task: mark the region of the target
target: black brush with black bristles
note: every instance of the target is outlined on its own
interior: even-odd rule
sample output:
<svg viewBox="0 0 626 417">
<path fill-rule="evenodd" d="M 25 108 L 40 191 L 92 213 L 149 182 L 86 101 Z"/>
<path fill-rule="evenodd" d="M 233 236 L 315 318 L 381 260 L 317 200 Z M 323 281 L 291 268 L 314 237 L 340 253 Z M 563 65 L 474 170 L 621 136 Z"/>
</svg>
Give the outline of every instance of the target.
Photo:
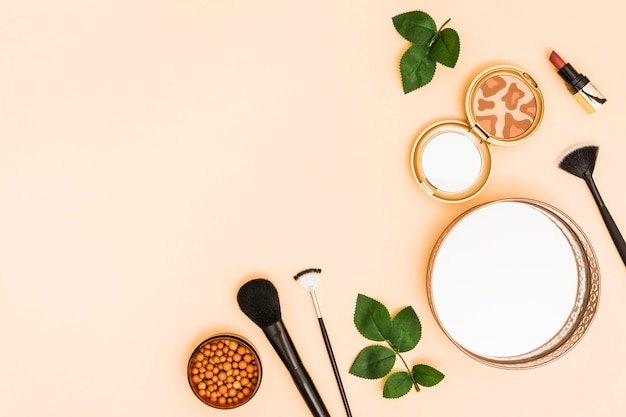
<svg viewBox="0 0 626 417">
<path fill-rule="evenodd" d="M 294 382 L 312 414 L 316 417 L 331 417 L 313 382 L 303 365 L 301 360 L 282 320 L 279 298 L 276 288 L 268 279 L 258 278 L 247 282 L 238 290 L 237 299 L 240 308 L 255 324 L 261 328 L 282 361 L 290 373 Z"/>
<path fill-rule="evenodd" d="M 616 224 L 605 205 L 592 176 L 595 166 L 599 149 L 598 146 L 588 145 L 575 148 L 567 153 L 560 161 L 559 167 L 569 173 L 585 180 L 593 196 L 612 239 L 625 265 L 626 265 L 626 243 Z"/>
</svg>

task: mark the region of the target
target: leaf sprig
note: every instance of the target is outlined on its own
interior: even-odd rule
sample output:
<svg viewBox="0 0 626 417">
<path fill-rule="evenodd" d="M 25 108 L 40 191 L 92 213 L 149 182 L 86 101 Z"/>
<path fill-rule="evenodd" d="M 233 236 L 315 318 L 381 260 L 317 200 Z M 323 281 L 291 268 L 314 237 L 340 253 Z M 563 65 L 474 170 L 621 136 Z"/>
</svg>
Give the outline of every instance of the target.
<svg viewBox="0 0 626 417">
<path fill-rule="evenodd" d="M 450 19 L 446 20 L 438 29 L 431 16 L 422 11 L 412 11 L 400 14 L 392 18 L 394 26 L 400 35 L 413 44 L 404 53 L 400 61 L 400 70 L 403 88 L 405 94 L 415 90 L 429 83 L 434 76 L 437 62 L 447 67 L 454 68 L 460 53 L 460 42 L 458 33 L 453 28 L 443 28 L 449 23 Z"/>
<path fill-rule="evenodd" d="M 437 384 L 444 378 L 444 374 L 429 365 L 423 364 L 416 364 L 411 369 L 401 354 L 411 350 L 417 345 L 421 338 L 422 330 L 420 320 L 411 306 L 405 307 L 392 318 L 387 307 L 378 301 L 363 294 L 358 294 L 354 314 L 354 323 L 360 334 L 370 341 L 386 342 L 387 346 L 379 344 L 370 345 L 361 350 L 352 364 L 349 371 L 352 375 L 367 379 L 380 379 L 391 373 L 398 357 L 407 371 L 395 371 L 386 380 L 383 387 L 383 398 L 396 398 L 401 397 L 408 393 L 413 386 L 416 392 L 420 392 L 420 386 L 431 387 Z"/>
</svg>

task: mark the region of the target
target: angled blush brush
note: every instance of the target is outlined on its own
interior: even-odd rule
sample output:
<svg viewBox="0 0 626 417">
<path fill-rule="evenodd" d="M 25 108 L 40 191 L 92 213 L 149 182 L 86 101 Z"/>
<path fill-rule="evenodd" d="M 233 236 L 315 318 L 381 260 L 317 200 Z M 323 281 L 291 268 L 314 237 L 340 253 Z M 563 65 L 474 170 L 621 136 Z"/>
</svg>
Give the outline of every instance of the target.
<svg viewBox="0 0 626 417">
<path fill-rule="evenodd" d="M 329 337 L 326 330 L 315 292 L 318 283 L 320 278 L 321 269 L 313 268 L 301 271 L 293 277 L 303 288 L 310 292 L 317 316 L 320 328 L 337 383 L 344 405 L 345 410 L 348 417 L 352 416 L 335 358 L 333 352 Z"/>
<path fill-rule="evenodd" d="M 305 368 L 287 331 L 282 320 L 279 298 L 275 287 L 269 280 L 258 278 L 249 281 L 240 288 L 237 295 L 237 300 L 240 308 L 255 324 L 261 328 L 285 366 L 289 371 L 294 382 L 312 414 L 316 417 L 331 417 L 328 412 L 314 384 Z"/>
<path fill-rule="evenodd" d="M 590 145 L 586 145 L 577 147 L 567 153 L 560 161 L 559 167 L 569 173 L 585 180 L 594 198 L 611 237 L 625 265 L 626 265 L 626 243 L 613 219 L 603 201 L 592 176 L 596 163 L 599 147 Z"/>
</svg>

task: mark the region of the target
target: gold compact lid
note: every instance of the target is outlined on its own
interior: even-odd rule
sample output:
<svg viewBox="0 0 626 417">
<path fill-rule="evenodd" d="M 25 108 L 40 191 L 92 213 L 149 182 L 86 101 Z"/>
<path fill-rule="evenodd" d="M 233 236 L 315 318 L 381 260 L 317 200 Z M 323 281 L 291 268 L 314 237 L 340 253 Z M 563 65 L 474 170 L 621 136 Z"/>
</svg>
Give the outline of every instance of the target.
<svg viewBox="0 0 626 417">
<path fill-rule="evenodd" d="M 509 145 L 516 144 L 530 137 L 538 128 L 543 118 L 544 112 L 544 102 L 543 95 L 537 83 L 527 72 L 519 68 L 511 66 L 496 66 L 488 69 L 479 74 L 470 85 L 466 98 L 466 110 L 470 126 L 481 130 L 486 136 L 488 142 L 503 145 Z"/>
</svg>

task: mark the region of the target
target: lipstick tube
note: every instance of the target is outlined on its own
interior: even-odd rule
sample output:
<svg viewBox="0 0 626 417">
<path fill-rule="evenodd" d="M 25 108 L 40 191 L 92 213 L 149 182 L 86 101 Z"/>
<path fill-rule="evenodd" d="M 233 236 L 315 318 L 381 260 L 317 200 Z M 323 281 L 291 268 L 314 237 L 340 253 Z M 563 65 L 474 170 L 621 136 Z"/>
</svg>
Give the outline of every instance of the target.
<svg viewBox="0 0 626 417">
<path fill-rule="evenodd" d="M 599 109 L 607 100 L 603 95 L 590 81 L 585 75 L 578 73 L 571 64 L 567 63 L 553 50 L 549 59 L 553 65 L 557 68 L 557 72 L 561 78 L 565 81 L 568 89 L 574 96 L 574 97 L 588 113 L 593 113 Z"/>
</svg>

